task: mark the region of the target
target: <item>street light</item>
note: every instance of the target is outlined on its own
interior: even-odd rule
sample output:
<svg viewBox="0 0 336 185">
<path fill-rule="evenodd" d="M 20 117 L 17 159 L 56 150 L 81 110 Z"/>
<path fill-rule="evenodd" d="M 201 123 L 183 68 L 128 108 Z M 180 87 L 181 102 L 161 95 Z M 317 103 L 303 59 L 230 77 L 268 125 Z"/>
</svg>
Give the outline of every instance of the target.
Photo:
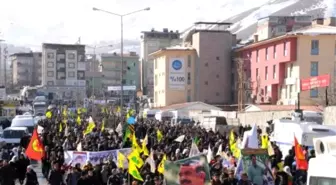
<svg viewBox="0 0 336 185">
<path fill-rule="evenodd" d="M 86 47 L 94 49 L 93 50 L 93 63 L 92 61 L 93 65 L 93 68 L 95 67 L 96 57 L 96 49 L 111 47 L 113 47 L 113 45 L 97 46 L 98 45 L 92 46 L 87 45 Z M 95 83 L 95 79 L 93 76 L 92 83 L 92 93 L 95 98 L 95 86 L 94 88 Z M 91 68 L 90 71 L 93 71 L 91 70 L 92 68 Z"/>
<path fill-rule="evenodd" d="M 119 14 L 108 11 L 101 9 L 93 7 L 93 11 L 98 11 L 106 13 L 112 15 L 121 17 L 120 18 L 120 24 L 121 31 L 120 35 L 121 43 L 121 47 L 120 51 L 121 57 L 121 76 L 121 92 L 120 105 L 121 110 L 123 110 L 123 72 L 124 68 L 123 53 L 123 17 L 140 12 L 145 11 L 149 11 L 150 9 L 150 7 L 149 7 L 142 9 L 131 12 L 124 14 Z M 121 115 L 123 116 L 123 111 L 121 111 Z"/>
</svg>

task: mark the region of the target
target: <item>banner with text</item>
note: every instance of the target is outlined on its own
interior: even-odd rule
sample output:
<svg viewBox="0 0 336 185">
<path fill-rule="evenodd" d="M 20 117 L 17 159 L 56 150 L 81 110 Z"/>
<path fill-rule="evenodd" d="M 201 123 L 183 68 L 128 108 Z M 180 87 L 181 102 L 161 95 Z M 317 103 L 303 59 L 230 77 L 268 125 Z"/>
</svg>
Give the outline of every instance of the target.
<svg viewBox="0 0 336 185">
<path fill-rule="evenodd" d="M 185 63 L 183 58 L 170 58 L 169 65 L 169 88 L 172 89 L 180 90 L 184 90 L 186 81 L 185 76 Z"/>
</svg>

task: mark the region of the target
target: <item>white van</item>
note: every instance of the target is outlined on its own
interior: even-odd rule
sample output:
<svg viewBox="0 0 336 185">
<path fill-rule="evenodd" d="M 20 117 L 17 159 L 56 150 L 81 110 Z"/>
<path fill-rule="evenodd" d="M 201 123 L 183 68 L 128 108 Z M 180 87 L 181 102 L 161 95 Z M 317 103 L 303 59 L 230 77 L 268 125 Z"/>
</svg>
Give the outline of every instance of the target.
<svg viewBox="0 0 336 185">
<path fill-rule="evenodd" d="M 25 116 L 21 117 L 16 117 L 12 120 L 11 127 L 26 127 L 28 129 L 29 133 L 32 133 L 34 129 L 36 124 L 35 119 L 33 116 Z"/>
<path fill-rule="evenodd" d="M 336 174 L 334 171 L 334 169 L 336 165 L 336 136 L 329 136 L 331 137 L 318 138 L 314 138 L 314 145 L 316 157 L 309 160 L 308 176 L 307 181 L 307 185 L 324 184 L 332 185 L 336 184 Z"/>
<path fill-rule="evenodd" d="M 5 129 L 4 128 L 3 134 L 1 139 L 0 137 L 0 142 L 5 142 L 7 144 L 17 145 L 20 144 L 21 138 L 29 134 L 29 132 L 27 128 L 25 127 L 9 127 Z"/>
<path fill-rule="evenodd" d="M 289 149 L 291 149 L 293 145 L 294 141 L 294 134 L 300 144 L 306 146 L 311 149 L 313 149 L 313 138 L 331 136 L 336 136 L 336 131 L 330 127 L 318 124 L 314 122 L 295 121 L 291 120 L 274 120 L 274 129 L 273 134 L 270 138 L 270 140 L 275 142 L 282 152 L 284 157 L 288 154 Z"/>
</svg>

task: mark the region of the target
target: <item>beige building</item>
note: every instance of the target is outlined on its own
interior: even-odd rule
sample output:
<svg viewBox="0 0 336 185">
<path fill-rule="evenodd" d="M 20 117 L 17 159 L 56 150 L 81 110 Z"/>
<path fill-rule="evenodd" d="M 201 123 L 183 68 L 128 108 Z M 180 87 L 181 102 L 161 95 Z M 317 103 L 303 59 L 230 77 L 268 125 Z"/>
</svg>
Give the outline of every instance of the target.
<svg viewBox="0 0 336 185">
<path fill-rule="evenodd" d="M 230 104 L 232 100 L 231 85 L 233 83 L 231 80 L 232 75 L 231 64 L 231 48 L 236 42 L 236 36 L 225 30 L 211 30 L 198 28 L 200 24 L 209 26 L 223 23 L 202 23 L 195 23 L 195 28 L 191 29 L 185 36 L 183 40 L 184 42 L 183 46 L 175 46 L 162 49 L 150 55 L 154 58 L 154 107 L 158 107 L 167 106 L 176 103 L 182 103 L 190 101 L 199 101 L 211 104 Z"/>
<path fill-rule="evenodd" d="M 85 59 L 86 61 L 85 52 L 85 45 L 59 44 L 54 44 L 44 43 L 42 46 L 42 84 L 49 92 L 53 93 L 55 97 L 64 99 L 65 98 L 67 99 L 82 98 L 86 96 L 86 85 L 85 72 L 86 68 Z"/>
<path fill-rule="evenodd" d="M 195 81 L 191 78 L 194 78 L 195 70 L 195 61 L 196 53 L 195 49 L 191 48 L 179 47 L 169 47 L 171 48 L 162 49 L 150 55 L 154 57 L 154 107 L 162 107 L 174 104 L 195 101 L 196 94 L 195 87 Z"/>
<path fill-rule="evenodd" d="M 169 31 L 168 28 L 165 28 L 161 31 L 152 29 L 151 31 L 143 31 L 141 36 L 140 51 L 140 69 L 141 85 L 141 89 L 145 95 L 148 95 L 149 97 L 153 97 L 154 87 L 154 83 L 153 66 L 154 68 L 153 58 L 148 55 L 162 48 L 176 45 L 181 43 L 180 35 L 179 31 Z"/>
<path fill-rule="evenodd" d="M 41 84 L 42 76 L 41 78 L 42 73 L 41 68 L 41 60 L 42 54 L 39 52 L 35 53 L 31 52 L 32 53 L 16 53 L 11 55 L 10 57 L 12 65 L 12 82 L 14 86 L 19 85 L 17 86 L 22 86 L 26 85 L 31 86 L 39 85 Z"/>
</svg>

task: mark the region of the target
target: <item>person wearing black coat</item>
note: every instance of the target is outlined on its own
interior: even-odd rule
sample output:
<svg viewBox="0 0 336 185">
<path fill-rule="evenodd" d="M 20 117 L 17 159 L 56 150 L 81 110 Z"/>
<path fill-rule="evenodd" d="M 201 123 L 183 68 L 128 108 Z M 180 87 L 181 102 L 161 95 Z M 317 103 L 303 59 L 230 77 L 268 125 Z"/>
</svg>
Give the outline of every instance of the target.
<svg viewBox="0 0 336 185">
<path fill-rule="evenodd" d="M 0 184 L 9 185 L 14 185 L 15 183 L 16 169 L 15 171 L 14 165 L 6 163 L 8 162 L 6 161 L 3 162 L 3 166 L 0 170 L 0 174 L 2 178 L 2 183 Z"/>
<path fill-rule="evenodd" d="M 27 168 L 27 171 L 25 175 L 26 176 L 25 179 L 25 185 L 39 185 L 37 175 L 35 171 L 33 170 L 32 166 L 29 165 Z"/>
</svg>

